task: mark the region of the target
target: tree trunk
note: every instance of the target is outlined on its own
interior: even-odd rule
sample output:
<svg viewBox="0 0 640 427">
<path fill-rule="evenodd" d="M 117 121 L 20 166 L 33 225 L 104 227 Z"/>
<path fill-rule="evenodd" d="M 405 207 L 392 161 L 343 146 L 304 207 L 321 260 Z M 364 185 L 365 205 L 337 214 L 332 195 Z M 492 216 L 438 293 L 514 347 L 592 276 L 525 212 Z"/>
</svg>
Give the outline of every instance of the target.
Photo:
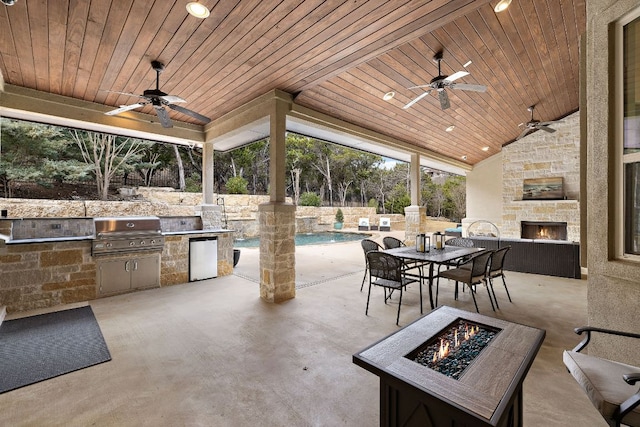
<svg viewBox="0 0 640 427">
<path fill-rule="evenodd" d="M 299 200 L 300 196 L 300 177 L 301 169 L 297 168 L 296 168 L 290 171 L 292 181 L 293 199 L 294 205 L 298 205 Z"/>
<path fill-rule="evenodd" d="M 184 168 L 182 160 L 180 155 L 179 150 L 177 145 L 173 145 L 176 158 L 177 166 L 178 164 L 179 180 L 179 189 L 180 191 L 184 191 L 186 187 Z"/>
</svg>

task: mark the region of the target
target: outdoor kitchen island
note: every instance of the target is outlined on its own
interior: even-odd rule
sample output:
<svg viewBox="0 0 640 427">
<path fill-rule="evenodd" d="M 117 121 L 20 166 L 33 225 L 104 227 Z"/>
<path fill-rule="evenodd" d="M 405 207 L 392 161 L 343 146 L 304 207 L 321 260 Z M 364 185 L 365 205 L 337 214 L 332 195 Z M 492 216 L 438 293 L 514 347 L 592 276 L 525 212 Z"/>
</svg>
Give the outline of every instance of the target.
<svg viewBox="0 0 640 427">
<path fill-rule="evenodd" d="M 442 306 L 353 356 L 353 362 L 380 377 L 380 426 L 522 426 L 523 391 L 522 386 L 525 377 L 544 339 L 546 331 L 449 307 Z M 460 329 L 476 330 L 466 342 L 461 335 Z M 450 365 L 459 365 L 459 357 L 464 359 L 463 368 L 450 369 Z M 449 344 L 445 337 L 454 336 Z M 460 340 L 458 347 L 452 342 Z M 445 349 L 452 349 L 447 356 Z"/>
<path fill-rule="evenodd" d="M 189 243 L 191 239 L 217 239 L 217 252 L 211 259 L 217 259 L 217 276 L 233 274 L 233 231 L 224 229 L 194 229 L 199 222 L 199 217 L 160 217 L 162 229 L 159 236 L 153 236 L 157 242 L 162 241 L 162 245 L 150 245 L 149 237 L 132 236 L 136 240 L 127 242 L 135 245 L 144 240 L 148 249 L 132 252 L 125 251 L 96 255 L 98 239 L 93 218 L 81 217 L 77 218 L 24 218 L 0 220 L 0 263 L 3 271 L 0 277 L 0 300 L 9 313 L 90 300 L 119 293 L 154 287 L 182 284 L 189 282 Z M 121 285 L 100 290 L 100 265 L 120 270 L 147 271 L 138 277 L 132 274 L 130 285 Z M 109 278 L 112 270 L 107 270 L 103 276 Z M 151 273 L 159 277 L 150 280 Z"/>
</svg>

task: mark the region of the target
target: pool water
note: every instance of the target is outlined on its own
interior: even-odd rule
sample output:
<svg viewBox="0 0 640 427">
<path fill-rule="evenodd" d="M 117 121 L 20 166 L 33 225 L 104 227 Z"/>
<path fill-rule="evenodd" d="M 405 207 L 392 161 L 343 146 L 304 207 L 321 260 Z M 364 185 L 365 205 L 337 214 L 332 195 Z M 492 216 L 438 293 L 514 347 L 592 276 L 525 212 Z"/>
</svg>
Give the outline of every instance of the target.
<svg viewBox="0 0 640 427">
<path fill-rule="evenodd" d="M 327 244 L 361 240 L 370 237 L 370 234 L 360 233 L 338 232 L 319 232 L 315 233 L 304 233 L 295 235 L 295 246 L 321 244 Z M 254 238 L 238 239 L 234 240 L 234 247 L 238 248 L 243 247 L 259 247 L 259 237 Z"/>
</svg>

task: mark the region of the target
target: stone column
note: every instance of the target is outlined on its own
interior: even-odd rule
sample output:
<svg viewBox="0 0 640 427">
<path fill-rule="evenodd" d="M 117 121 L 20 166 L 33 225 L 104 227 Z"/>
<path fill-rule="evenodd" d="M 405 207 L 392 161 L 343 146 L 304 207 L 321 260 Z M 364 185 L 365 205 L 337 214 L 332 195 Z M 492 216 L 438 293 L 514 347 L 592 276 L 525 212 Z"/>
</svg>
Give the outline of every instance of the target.
<svg viewBox="0 0 640 427">
<path fill-rule="evenodd" d="M 290 101 L 277 98 L 273 102 L 270 113 L 270 203 L 259 205 L 260 250 L 260 297 L 269 302 L 279 302 L 295 297 L 295 206 L 285 202 L 286 154 L 285 146 L 286 136 L 286 115 L 290 108 Z"/>
<path fill-rule="evenodd" d="M 411 155 L 410 170 L 410 175 L 411 205 L 405 208 L 405 242 L 408 244 L 415 241 L 415 236 L 420 233 L 424 232 L 426 228 L 426 207 L 420 206 L 420 158 L 419 154 L 415 153 Z"/>
<path fill-rule="evenodd" d="M 427 227 L 426 207 L 412 205 L 405 208 L 405 241 L 408 245 L 415 241 L 415 237 L 417 234 L 424 233 Z"/>
<path fill-rule="evenodd" d="M 260 248 L 260 297 L 269 302 L 280 302 L 295 297 L 295 205 L 282 203 L 267 203 L 259 206 Z"/>
</svg>

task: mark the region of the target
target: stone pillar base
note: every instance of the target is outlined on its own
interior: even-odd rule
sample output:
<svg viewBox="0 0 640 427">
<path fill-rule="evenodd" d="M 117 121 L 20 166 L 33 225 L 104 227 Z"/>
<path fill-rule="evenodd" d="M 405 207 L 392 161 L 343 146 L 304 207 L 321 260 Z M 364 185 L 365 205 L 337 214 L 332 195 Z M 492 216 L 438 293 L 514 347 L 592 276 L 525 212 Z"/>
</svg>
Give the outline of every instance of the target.
<svg viewBox="0 0 640 427">
<path fill-rule="evenodd" d="M 291 204 L 276 202 L 272 202 L 259 205 L 260 255 L 260 297 L 269 302 L 281 302 L 295 297 L 295 239 L 296 223 L 295 216 L 296 206 Z"/>
<path fill-rule="evenodd" d="M 426 213 L 426 207 L 414 205 L 405 207 L 405 243 L 412 244 L 415 240 L 416 234 L 425 233 L 427 220 Z"/>
<path fill-rule="evenodd" d="M 202 219 L 203 227 L 205 229 L 221 229 L 226 228 L 224 222 L 224 218 L 222 212 L 222 206 L 215 204 L 204 204 L 195 207 L 196 214 L 199 213 Z"/>
</svg>

